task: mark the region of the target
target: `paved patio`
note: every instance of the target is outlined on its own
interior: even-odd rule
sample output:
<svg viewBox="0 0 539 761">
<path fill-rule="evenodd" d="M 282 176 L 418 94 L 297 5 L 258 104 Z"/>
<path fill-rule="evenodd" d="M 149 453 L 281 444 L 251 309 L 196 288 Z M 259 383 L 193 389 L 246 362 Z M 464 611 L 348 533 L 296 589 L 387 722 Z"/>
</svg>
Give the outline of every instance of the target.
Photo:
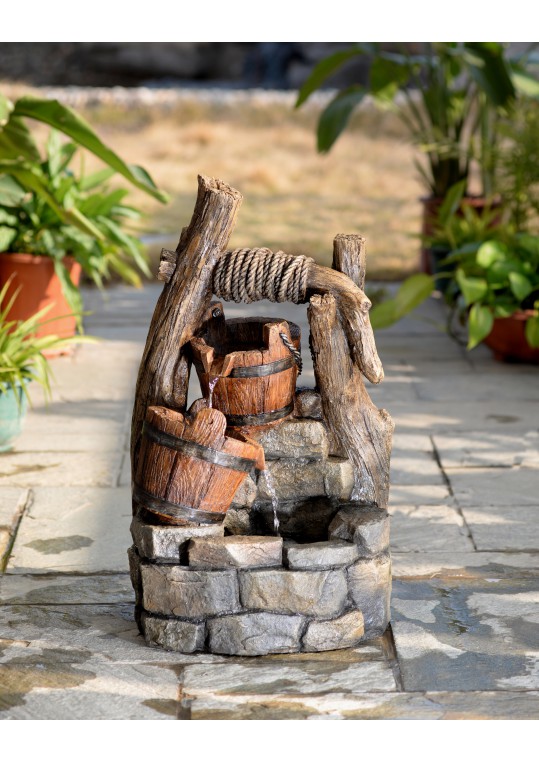
<svg viewBox="0 0 539 761">
<path fill-rule="evenodd" d="M 0 552 L 6 571 L 0 578 L 0 719 L 220 719 L 539 718 L 539 520 L 539 368 L 496 364 L 483 346 L 468 355 L 436 327 L 445 320 L 439 304 L 433 300 L 419 314 L 376 336 L 387 379 L 371 393 L 377 405 L 386 407 L 396 421 L 390 499 L 394 577 L 392 625 L 384 637 L 352 650 L 243 659 L 203 655 L 184 656 L 146 647 L 135 626 L 126 552 L 130 543 L 129 425 L 134 384 L 149 321 L 160 287 L 153 284 L 140 293 L 121 287 L 108 290 L 105 304 L 95 290 L 85 293 L 85 305 L 96 312 L 86 320 L 87 332 L 107 340 L 79 348 L 73 357 L 56 360 L 54 401 L 47 407 L 37 400 L 14 451 L 0 456 Z M 250 314 L 283 315 L 301 324 L 306 349 L 308 332 L 305 307 L 266 304 L 250 306 Z M 307 355 L 302 385 L 313 385 L 312 366 Z M 227 316 L 237 316 L 248 308 L 228 305 Z M 199 396 L 195 379 L 192 398 Z"/>
</svg>

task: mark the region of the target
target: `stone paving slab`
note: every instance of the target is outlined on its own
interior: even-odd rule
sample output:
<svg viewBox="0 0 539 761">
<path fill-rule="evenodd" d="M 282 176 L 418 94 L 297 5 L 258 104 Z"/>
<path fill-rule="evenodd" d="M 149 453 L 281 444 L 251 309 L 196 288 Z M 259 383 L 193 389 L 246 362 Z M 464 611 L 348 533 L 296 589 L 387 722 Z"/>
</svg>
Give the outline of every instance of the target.
<svg viewBox="0 0 539 761">
<path fill-rule="evenodd" d="M 163 668 L 160 663 L 152 663 L 149 657 L 147 662 L 137 663 L 116 661 L 112 658 L 103 659 L 83 645 L 64 647 L 56 643 L 41 644 L 35 641 L 8 641 L 0 639 L 0 719 L 36 719 L 44 720 L 75 719 L 137 719 L 176 718 L 178 708 L 176 700 L 178 692 L 177 677 L 173 669 Z"/>
<path fill-rule="evenodd" d="M 463 507 L 463 514 L 478 550 L 517 551 L 539 551 L 539 504 L 533 505 L 516 505 L 512 504 L 503 506 L 473 507 Z M 539 493 L 535 496 L 539 500 Z"/>
<path fill-rule="evenodd" d="M 85 452 L 56 451 L 58 452 L 44 452 L 4 453 L 0 460 L 0 485 L 14 485 L 23 487 L 64 486 L 67 482 L 71 486 L 117 486 L 123 454 L 120 450 L 116 452 L 93 452 L 90 459 Z"/>
<path fill-rule="evenodd" d="M 436 376 L 429 372 L 428 376 L 421 382 L 414 382 L 414 387 L 419 399 L 426 401 L 458 401 L 464 399 L 480 402 L 495 398 L 500 402 L 517 399 L 523 403 L 531 403 L 539 401 L 539 384 L 536 379 L 528 376 L 499 376 L 489 373 L 477 373 L 473 383 L 470 376 L 462 372 Z"/>
<path fill-rule="evenodd" d="M 195 665 L 185 666 L 182 675 L 182 686 L 185 697 L 189 699 L 197 696 L 210 694 L 225 695 L 261 694 L 274 695 L 322 694 L 334 692 L 353 694 L 375 691 L 390 692 L 397 689 L 390 663 L 381 661 L 367 661 L 352 663 L 325 662 L 320 660 L 287 665 L 283 662 L 272 664 L 253 662 L 243 664 Z"/>
<path fill-rule="evenodd" d="M 65 605 L 134 603 L 134 594 L 129 574 L 111 574 L 80 576 L 68 574 L 46 574 L 27 576 L 15 574 L 5 574 L 0 577 L 0 605 Z"/>
<path fill-rule="evenodd" d="M 462 552 L 473 551 L 474 547 L 462 517 L 455 508 L 445 505 L 424 505 L 420 506 L 390 505 L 391 521 L 391 550 L 397 552 L 411 552 L 458 551 Z"/>
<path fill-rule="evenodd" d="M 456 501 L 462 507 L 518 505 L 527 505 L 539 507 L 539 468 L 525 468 L 518 467 L 510 469 L 490 468 L 462 469 L 451 469 L 448 474 Z"/>
<path fill-rule="evenodd" d="M 391 455 L 391 463 L 390 478 L 392 487 L 404 485 L 432 485 L 445 486 L 445 481 L 444 476 L 438 464 L 435 460 L 433 455 L 429 453 L 420 451 L 410 452 L 404 455 L 398 450 Z"/>
<path fill-rule="evenodd" d="M 433 438 L 444 469 L 470 467 L 502 467 L 506 468 L 514 466 L 539 467 L 539 431 L 529 431 L 523 434 L 504 434 L 497 431 L 479 432 L 472 431 L 460 436 L 440 435 L 436 434 Z"/>
<path fill-rule="evenodd" d="M 426 552 L 404 553 L 397 551 L 392 553 L 392 569 L 394 578 L 416 578 L 421 577 L 485 579 L 494 578 L 526 578 L 539 576 L 539 566 L 537 555 L 523 552 L 488 552 L 482 551 L 454 552 Z"/>
<path fill-rule="evenodd" d="M 334 693 L 321 696 L 267 695 L 209 695 L 195 698 L 185 709 L 188 718 L 194 720 L 353 720 L 408 719 L 422 720 L 491 719 L 536 719 L 539 714 L 539 692 L 448 692 L 368 693 L 356 695 Z"/>
<path fill-rule="evenodd" d="M 392 624 L 404 691 L 416 691 L 539 690 L 539 641 L 537 635 L 539 620 L 539 579 L 493 580 L 435 579 L 427 581 L 395 581 L 393 593 L 393 615 Z"/>
<path fill-rule="evenodd" d="M 506 433 L 537 431 L 539 427 L 539 405 L 534 405 L 516 398 L 504 400 L 503 405 L 494 396 L 479 403 L 465 398 L 459 401 L 399 402 L 392 403 L 390 412 L 396 423 L 397 430 L 408 433 L 421 433 L 425 432 L 450 434 L 471 431 L 492 431 Z M 481 383 L 481 375 L 475 382 Z"/>
<path fill-rule="evenodd" d="M 62 487 L 44 487 L 33 490 L 33 503 L 21 521 L 14 549 L 8 565 L 8 571 L 19 573 L 43 573 L 59 571 L 93 573 L 103 571 L 119 571 L 124 572 L 128 571 L 127 550 L 131 543 L 129 528 L 132 517 L 131 510 L 131 495 L 129 489 L 66 486 Z"/>
<path fill-rule="evenodd" d="M 390 488 L 389 505 L 396 506 L 401 505 L 408 506 L 413 505 L 417 506 L 422 505 L 441 505 L 454 502 L 447 485 L 427 484 L 403 485 L 390 483 Z"/>
</svg>

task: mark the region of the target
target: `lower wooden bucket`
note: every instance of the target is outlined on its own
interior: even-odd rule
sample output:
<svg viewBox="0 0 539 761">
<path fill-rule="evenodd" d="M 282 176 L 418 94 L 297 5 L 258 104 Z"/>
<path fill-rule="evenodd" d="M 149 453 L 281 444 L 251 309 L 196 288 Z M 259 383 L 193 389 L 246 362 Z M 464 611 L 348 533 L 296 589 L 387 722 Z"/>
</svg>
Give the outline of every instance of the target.
<svg viewBox="0 0 539 761">
<path fill-rule="evenodd" d="M 265 468 L 263 448 L 240 433 L 225 436 L 226 420 L 222 413 L 214 409 L 202 409 L 190 420 L 180 413 L 163 407 L 153 406 L 148 409 L 143 429 L 140 452 L 133 490 L 133 499 L 139 508 L 153 515 L 159 522 L 181 525 L 187 522 L 210 523 L 223 521 L 237 489 L 250 471 Z"/>
<path fill-rule="evenodd" d="M 216 326 L 215 321 L 207 323 L 204 331 L 190 342 L 193 359 L 204 396 L 211 399 L 211 406 L 226 415 L 228 427 L 260 426 L 282 419 L 292 413 L 300 353 L 300 328 L 294 323 L 273 318 L 256 317 L 224 320 L 224 315 Z"/>
</svg>

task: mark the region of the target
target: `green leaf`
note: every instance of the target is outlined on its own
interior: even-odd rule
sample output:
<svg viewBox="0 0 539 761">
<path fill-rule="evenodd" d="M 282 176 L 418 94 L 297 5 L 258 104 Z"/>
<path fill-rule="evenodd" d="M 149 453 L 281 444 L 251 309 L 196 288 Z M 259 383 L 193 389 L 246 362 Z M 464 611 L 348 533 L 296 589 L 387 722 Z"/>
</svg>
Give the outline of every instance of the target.
<svg viewBox="0 0 539 761">
<path fill-rule="evenodd" d="M 525 329 L 525 333 L 526 339 L 531 348 L 539 348 L 539 315 L 534 317 L 530 317 L 526 322 Z"/>
<path fill-rule="evenodd" d="M 373 329 L 380 329 L 388 327 L 419 306 L 424 300 L 430 296 L 434 289 L 434 278 L 425 274 L 419 273 L 409 277 L 403 282 L 394 298 L 389 299 L 374 307 L 370 313 L 370 318 Z"/>
<path fill-rule="evenodd" d="M 480 246 L 477 252 L 476 262 L 483 268 L 488 269 L 495 262 L 505 261 L 509 253 L 507 246 L 502 242 L 493 240 L 495 241 L 487 241 Z"/>
<path fill-rule="evenodd" d="M 13 241 L 17 236 L 17 231 L 11 227 L 4 226 L 0 226 L 0 252 L 4 252 L 9 251 L 10 246 Z"/>
<path fill-rule="evenodd" d="M 532 283 L 523 274 L 516 272 L 509 272 L 509 280 L 511 289 L 516 298 L 520 301 L 524 300 L 534 289 Z"/>
<path fill-rule="evenodd" d="M 529 72 L 522 68 L 517 66 L 513 66 L 511 74 L 512 81 L 517 93 L 527 97 L 536 99 L 539 98 L 539 80 Z"/>
<path fill-rule="evenodd" d="M 488 290 L 488 285 L 486 280 L 482 278 L 472 277 L 468 277 L 464 274 L 463 270 L 459 268 L 456 273 L 456 279 L 465 300 L 467 306 L 481 300 Z"/>
<path fill-rule="evenodd" d="M 62 292 L 71 309 L 76 314 L 77 324 L 79 331 L 82 326 L 81 315 L 83 308 L 82 298 L 79 290 L 74 284 L 67 269 L 61 260 L 54 258 L 54 266 L 55 272 L 59 279 L 62 287 Z"/>
<path fill-rule="evenodd" d="M 0 127 L 3 127 L 7 122 L 12 111 L 14 107 L 12 102 L 6 97 L 0 93 Z"/>
<path fill-rule="evenodd" d="M 466 191 L 467 183 L 467 179 L 463 179 L 450 187 L 438 212 L 438 221 L 441 226 L 447 225 L 451 217 L 455 215 L 459 208 Z"/>
<path fill-rule="evenodd" d="M 370 73 L 370 92 L 381 101 L 386 102 L 392 100 L 401 86 L 407 82 L 410 76 L 410 68 L 408 65 L 384 58 L 380 56 L 374 59 L 371 66 Z"/>
<path fill-rule="evenodd" d="M 315 90 L 319 89 L 326 80 L 331 75 L 345 63 L 353 58 L 364 54 L 364 50 L 360 47 L 355 47 L 349 49 L 337 52 L 327 57 L 318 63 L 300 89 L 295 106 L 297 108 L 305 102 Z"/>
<path fill-rule="evenodd" d="M 497 106 L 506 106 L 514 99 L 516 94 L 508 62 L 505 60 L 503 47 L 496 43 L 469 42 L 464 44 L 464 59 L 471 76 L 493 104 Z"/>
<path fill-rule="evenodd" d="M 470 350 L 476 346 L 485 338 L 490 334 L 494 322 L 494 318 L 490 309 L 484 305 L 474 304 L 471 309 L 469 315 L 468 329 L 469 337 L 467 348 Z"/>
<path fill-rule="evenodd" d="M 351 114 L 356 107 L 363 99 L 365 95 L 365 91 L 362 87 L 354 85 L 342 91 L 330 102 L 321 115 L 319 120 L 317 133 L 318 141 L 318 152 L 328 152 L 338 137 L 344 129 L 349 119 Z"/>
<path fill-rule="evenodd" d="M 32 136 L 23 119 L 12 114 L 8 122 L 0 131 L 0 159 L 25 159 L 35 162 L 40 162 L 41 158 L 39 150 Z"/>
<path fill-rule="evenodd" d="M 23 201 L 27 193 L 16 181 L 14 178 L 8 175 L 0 175 L 0 203 L 5 206 L 10 207 L 18 207 Z"/>
<path fill-rule="evenodd" d="M 133 184 L 164 203 L 168 201 L 168 196 L 157 188 L 148 173 L 140 167 L 126 164 L 120 157 L 104 144 L 91 128 L 89 124 L 73 111 L 56 100 L 43 99 L 32 96 L 25 96 L 16 101 L 14 115 L 29 117 L 48 124 L 52 127 L 61 131 L 90 151 Z"/>
<path fill-rule="evenodd" d="M 87 191 L 94 189 L 94 188 L 107 182 L 116 172 L 112 169 L 107 167 L 83 178 L 79 181 L 80 190 Z"/>
</svg>

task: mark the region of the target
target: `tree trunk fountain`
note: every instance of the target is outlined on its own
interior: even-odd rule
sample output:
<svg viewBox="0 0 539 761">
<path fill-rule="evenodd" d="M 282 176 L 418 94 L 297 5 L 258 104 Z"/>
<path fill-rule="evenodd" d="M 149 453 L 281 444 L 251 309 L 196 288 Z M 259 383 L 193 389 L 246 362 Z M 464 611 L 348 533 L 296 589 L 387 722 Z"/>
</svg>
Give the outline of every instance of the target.
<svg viewBox="0 0 539 761">
<path fill-rule="evenodd" d="M 318 266 L 308 257 L 296 257 L 262 248 L 226 251 L 242 198 L 238 192 L 221 181 L 199 176 L 199 192 L 191 224 L 183 230 L 176 251 L 163 251 L 158 277 L 166 282 L 154 312 L 139 372 L 132 420 L 131 451 L 133 482 L 133 545 L 129 551 L 131 576 L 136 595 L 136 618 L 147 643 L 186 653 L 201 651 L 244 656 L 353 647 L 384 632 L 389 622 L 391 571 L 387 506 L 393 421 L 385 410 L 377 409 L 368 395 L 363 378 L 377 384 L 384 378 L 369 319 L 370 303 L 363 290 L 365 277 L 365 240 L 358 235 L 338 235 L 334 242 L 333 269 Z M 226 321 L 222 302 L 212 302 L 212 293 L 224 301 L 249 302 L 264 299 L 309 303 L 310 342 L 317 388 L 296 390 L 300 338 L 299 327 L 284 320 L 260 317 Z M 187 409 L 187 390 L 191 365 L 195 364 L 204 396 Z"/>
</svg>

